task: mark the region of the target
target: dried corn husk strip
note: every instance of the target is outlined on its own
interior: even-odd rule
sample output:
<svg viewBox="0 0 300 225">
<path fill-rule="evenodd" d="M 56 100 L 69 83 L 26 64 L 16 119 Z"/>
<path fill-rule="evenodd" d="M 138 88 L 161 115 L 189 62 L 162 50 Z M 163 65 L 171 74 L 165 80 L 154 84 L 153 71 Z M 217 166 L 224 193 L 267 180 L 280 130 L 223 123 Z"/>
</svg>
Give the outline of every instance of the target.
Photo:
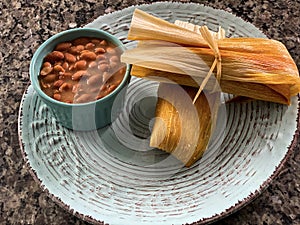
<svg viewBox="0 0 300 225">
<path fill-rule="evenodd" d="M 189 30 L 197 33 L 203 35 L 199 31 L 201 28 L 201 26 L 197 25 L 184 21 L 176 20 L 174 24 Z M 225 31 L 222 27 L 219 27 L 219 28 L 218 32 L 216 32 L 210 31 L 210 32 L 214 39 L 219 40 L 217 39 L 222 39 L 226 38 Z"/>
<path fill-rule="evenodd" d="M 180 44 L 192 45 L 197 46 L 207 46 L 206 41 L 198 34 L 194 32 L 161 19 L 153 16 L 139 9 L 135 9 L 132 19 L 130 28 L 127 39 L 132 40 L 157 40 L 168 41 L 172 40 L 172 42 Z"/>
<path fill-rule="evenodd" d="M 188 167 L 190 166 L 202 156 L 207 147 L 210 140 L 212 129 L 211 107 L 208 102 L 204 93 L 201 93 L 195 104 L 191 102 L 197 91 L 197 88 L 188 87 L 184 87 L 174 84 L 160 83 L 158 91 L 158 97 L 159 97 L 156 108 L 156 120 L 152 132 L 149 146 L 161 149 L 172 154 L 181 161 Z M 210 94 L 210 98 L 214 97 Z M 217 93 L 216 98 L 219 98 Z"/>
<path fill-rule="evenodd" d="M 290 91 L 293 91 L 293 86 L 287 84 L 273 85 L 266 85 L 257 83 L 232 81 L 221 80 L 220 84 L 222 91 L 226 93 L 230 93 L 235 95 L 246 96 L 255 99 L 267 101 L 275 102 L 283 104 L 290 104 L 290 96 L 296 95 Z M 182 85 L 190 86 L 198 88 L 202 80 L 197 77 L 188 76 L 181 74 L 177 74 L 149 69 L 143 67 L 135 66 L 135 64 L 132 68 L 131 73 L 134 76 L 166 83 L 176 83 Z M 214 82 L 208 82 L 206 86 L 207 89 L 213 89 L 214 85 Z"/>
<path fill-rule="evenodd" d="M 154 44 L 147 40 L 148 44 L 143 44 L 135 49 L 127 50 L 122 56 L 122 61 L 131 64 L 141 66 L 146 68 L 182 74 L 186 74 L 195 77 L 200 77 L 204 78 L 207 74 L 215 58 L 213 51 L 211 49 L 203 48 L 185 47 L 174 44 L 171 46 L 163 46 L 163 43 L 156 45 L 157 41 Z M 246 82 L 252 82 L 266 84 L 295 84 L 300 90 L 300 83 L 298 73 L 298 71 L 294 69 L 294 62 L 283 61 L 281 56 L 266 53 L 256 54 L 246 54 L 238 52 L 233 52 L 225 50 L 227 51 L 221 51 L 222 59 L 222 80 L 228 80 Z"/>
</svg>

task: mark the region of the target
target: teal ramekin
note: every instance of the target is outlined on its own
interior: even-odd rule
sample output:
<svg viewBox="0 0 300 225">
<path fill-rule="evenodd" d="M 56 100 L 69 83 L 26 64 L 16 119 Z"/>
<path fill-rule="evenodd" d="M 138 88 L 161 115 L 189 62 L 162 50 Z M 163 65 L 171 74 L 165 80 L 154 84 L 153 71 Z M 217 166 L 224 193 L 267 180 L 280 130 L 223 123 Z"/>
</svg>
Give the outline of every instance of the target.
<svg viewBox="0 0 300 225">
<path fill-rule="evenodd" d="M 123 43 L 116 37 L 102 30 L 93 28 L 76 28 L 61 32 L 51 37 L 42 44 L 39 47 L 34 54 L 30 64 L 30 77 L 31 83 L 35 91 L 42 101 L 46 104 L 57 121 L 63 126 L 73 130 L 84 131 L 93 130 L 105 127 L 114 121 L 122 110 L 128 84 L 130 80 L 130 65 L 128 65 L 123 80 L 115 90 L 106 96 L 98 100 L 92 102 L 76 104 L 72 103 L 66 103 L 58 101 L 50 97 L 43 92 L 40 86 L 38 78 L 44 57 L 53 50 L 58 43 L 73 40 L 80 37 L 92 37 L 105 39 L 115 45 L 123 51 L 125 50 Z"/>
</svg>

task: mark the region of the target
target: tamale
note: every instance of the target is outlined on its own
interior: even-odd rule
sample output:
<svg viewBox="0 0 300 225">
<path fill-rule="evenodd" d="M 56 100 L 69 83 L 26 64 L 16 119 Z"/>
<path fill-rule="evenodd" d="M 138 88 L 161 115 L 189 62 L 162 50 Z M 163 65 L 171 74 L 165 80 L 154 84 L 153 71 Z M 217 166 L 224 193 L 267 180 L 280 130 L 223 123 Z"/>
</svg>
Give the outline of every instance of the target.
<svg viewBox="0 0 300 225">
<path fill-rule="evenodd" d="M 212 110 L 215 114 L 214 104 L 217 102 L 211 102 L 218 99 L 218 93 L 210 94 L 210 100 L 208 101 L 205 94 L 201 93 L 199 97 L 194 104 L 192 102 L 193 98 L 197 92 L 197 88 L 185 86 L 181 86 L 174 84 L 160 83 L 158 90 L 158 99 L 156 107 L 156 119 L 152 131 L 150 141 L 150 146 L 153 147 L 158 148 L 172 154 L 181 161 L 188 167 L 192 165 L 202 156 L 208 145 L 212 133 L 213 125 Z"/>
<path fill-rule="evenodd" d="M 166 80 L 175 80 L 180 84 L 190 85 L 186 80 L 195 80 L 199 87 L 205 78 L 216 56 L 215 53 L 201 35 L 195 31 L 197 27 L 192 30 L 187 29 L 155 17 L 137 9 L 134 13 L 128 37 L 128 39 L 141 41 L 137 48 L 125 51 L 122 57 L 122 61 L 133 64 L 132 74 L 139 77 L 151 76 L 151 79 L 162 81 L 161 77 L 167 78 Z M 239 38 L 227 38 L 216 41 L 220 52 L 222 73 L 221 72 L 220 84 L 222 91 L 232 94 L 263 100 L 287 104 L 290 104 L 290 98 L 299 93 L 300 87 L 299 72 L 292 58 L 284 45 L 278 41 L 264 38 L 258 38 L 243 37 Z M 208 88 L 214 86 L 209 84 L 204 88 Z M 163 42 L 158 44 L 158 40 Z"/>
</svg>

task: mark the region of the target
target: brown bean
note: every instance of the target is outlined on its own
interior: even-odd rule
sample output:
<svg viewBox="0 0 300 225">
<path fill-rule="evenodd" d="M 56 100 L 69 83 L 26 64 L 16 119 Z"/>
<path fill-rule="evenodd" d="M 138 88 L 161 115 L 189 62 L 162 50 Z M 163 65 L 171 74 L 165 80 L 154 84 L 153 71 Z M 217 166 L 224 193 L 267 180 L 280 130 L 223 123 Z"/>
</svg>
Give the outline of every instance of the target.
<svg viewBox="0 0 300 225">
<path fill-rule="evenodd" d="M 114 47 L 107 47 L 106 50 L 107 53 L 113 55 L 117 52 L 116 51 Z"/>
<path fill-rule="evenodd" d="M 56 46 L 55 50 L 60 51 L 65 51 L 69 49 L 72 45 L 70 42 L 62 42 L 64 43 L 60 43 Z"/>
<path fill-rule="evenodd" d="M 65 70 L 69 69 L 69 63 L 68 62 L 64 62 L 62 65 L 62 66 Z"/>
<path fill-rule="evenodd" d="M 78 51 L 77 46 L 72 46 L 69 50 L 68 52 L 72 54 L 76 55 L 80 53 L 80 51 Z"/>
<path fill-rule="evenodd" d="M 107 58 L 104 54 L 101 54 L 96 56 L 96 60 L 100 61 L 105 60 L 106 62 Z"/>
<path fill-rule="evenodd" d="M 110 62 L 120 62 L 120 58 L 118 56 L 114 55 L 110 57 Z"/>
<path fill-rule="evenodd" d="M 98 54 L 102 54 L 106 52 L 106 50 L 104 48 L 100 47 L 99 48 L 95 48 L 95 53 Z"/>
<path fill-rule="evenodd" d="M 53 69 L 54 71 L 59 72 L 65 72 L 65 69 L 60 65 L 55 65 Z"/>
<path fill-rule="evenodd" d="M 45 57 L 45 61 L 52 63 L 56 63 L 54 62 L 59 61 L 63 59 L 64 59 L 64 54 L 62 52 L 58 51 L 54 51 L 50 53 Z"/>
<path fill-rule="evenodd" d="M 84 45 L 78 45 L 76 46 L 77 50 L 78 52 L 79 50 L 79 53 L 85 49 Z"/>
<path fill-rule="evenodd" d="M 85 46 L 85 49 L 89 50 L 93 50 L 95 48 L 95 44 L 91 42 L 89 44 L 88 42 Z"/>
<path fill-rule="evenodd" d="M 108 71 L 109 69 L 109 65 L 106 63 L 102 63 L 98 65 L 98 69 L 102 72 Z"/>
<path fill-rule="evenodd" d="M 76 58 L 73 54 L 69 53 L 66 52 L 65 55 L 66 61 L 70 63 L 75 63 L 76 62 Z"/>
<path fill-rule="evenodd" d="M 62 96 L 60 95 L 62 94 L 56 93 L 53 95 L 53 98 L 59 101 L 60 101 Z"/>
<path fill-rule="evenodd" d="M 51 67 L 43 67 L 41 71 L 40 70 L 40 75 L 43 76 L 45 76 L 52 72 L 53 68 Z"/>
<path fill-rule="evenodd" d="M 58 88 L 65 82 L 62 80 L 56 80 L 58 81 L 54 82 L 53 86 Z"/>
<path fill-rule="evenodd" d="M 88 74 L 86 70 L 80 70 L 78 71 L 72 75 L 72 80 L 76 80 L 75 81 L 80 79 L 81 77 L 89 75 Z"/>
<path fill-rule="evenodd" d="M 80 95 L 74 99 L 74 102 L 78 103 L 82 103 L 87 102 L 92 100 L 92 96 L 88 94 L 84 94 Z"/>
<path fill-rule="evenodd" d="M 90 85 L 96 85 L 101 83 L 102 82 L 101 75 L 97 74 L 99 75 L 94 75 L 88 78 L 90 79 L 87 80 L 87 84 Z"/>
<path fill-rule="evenodd" d="M 85 60 L 81 60 L 77 61 L 74 65 L 74 68 L 78 70 L 82 70 L 86 69 L 87 65 L 87 61 Z"/>
<path fill-rule="evenodd" d="M 96 45 L 99 45 L 102 40 L 100 39 L 92 39 L 91 42 Z"/>
<path fill-rule="evenodd" d="M 49 62 L 44 62 L 43 65 L 43 67 L 52 67 L 52 64 Z"/>
<path fill-rule="evenodd" d="M 88 51 L 90 52 L 85 52 L 81 53 L 80 58 L 85 60 L 89 60 L 92 61 L 96 59 L 96 54 L 94 52 Z"/>
<path fill-rule="evenodd" d="M 89 39 L 85 37 L 80 37 L 82 38 L 78 38 L 73 41 L 73 44 L 76 45 L 87 45 L 85 44 L 89 43 Z"/>
<path fill-rule="evenodd" d="M 102 40 L 100 43 L 101 46 L 107 46 L 107 41 L 106 40 Z"/>
<path fill-rule="evenodd" d="M 115 72 L 117 70 L 119 65 L 121 65 L 117 62 L 114 61 L 110 62 L 110 66 L 112 70 L 113 69 Z"/>
<path fill-rule="evenodd" d="M 59 91 L 62 92 L 63 90 L 72 89 L 73 88 L 72 84 L 68 83 L 64 83 L 59 87 Z"/>
<path fill-rule="evenodd" d="M 49 74 L 43 78 L 43 81 L 47 83 L 50 83 L 55 81 L 57 76 L 56 74 Z"/>
<path fill-rule="evenodd" d="M 94 61 L 91 61 L 88 66 L 90 68 L 95 68 L 97 65 L 98 64 Z"/>
</svg>

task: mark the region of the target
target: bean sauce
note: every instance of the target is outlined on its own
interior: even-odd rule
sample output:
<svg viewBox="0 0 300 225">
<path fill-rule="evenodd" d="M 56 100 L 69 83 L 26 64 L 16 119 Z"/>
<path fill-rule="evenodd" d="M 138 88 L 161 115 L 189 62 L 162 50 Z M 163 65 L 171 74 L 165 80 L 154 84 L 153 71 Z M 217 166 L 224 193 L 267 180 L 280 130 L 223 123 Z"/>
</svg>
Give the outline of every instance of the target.
<svg viewBox="0 0 300 225">
<path fill-rule="evenodd" d="M 39 76 L 39 82 L 42 90 L 49 96 L 59 101 L 67 103 L 84 103 L 100 99 L 112 92 L 122 81 L 126 70 L 126 65 L 120 62 L 120 56 L 122 51 L 113 44 L 101 39 L 86 37 L 82 37 L 69 42 L 64 42 L 57 45 L 44 59 L 42 67 Z"/>
</svg>

